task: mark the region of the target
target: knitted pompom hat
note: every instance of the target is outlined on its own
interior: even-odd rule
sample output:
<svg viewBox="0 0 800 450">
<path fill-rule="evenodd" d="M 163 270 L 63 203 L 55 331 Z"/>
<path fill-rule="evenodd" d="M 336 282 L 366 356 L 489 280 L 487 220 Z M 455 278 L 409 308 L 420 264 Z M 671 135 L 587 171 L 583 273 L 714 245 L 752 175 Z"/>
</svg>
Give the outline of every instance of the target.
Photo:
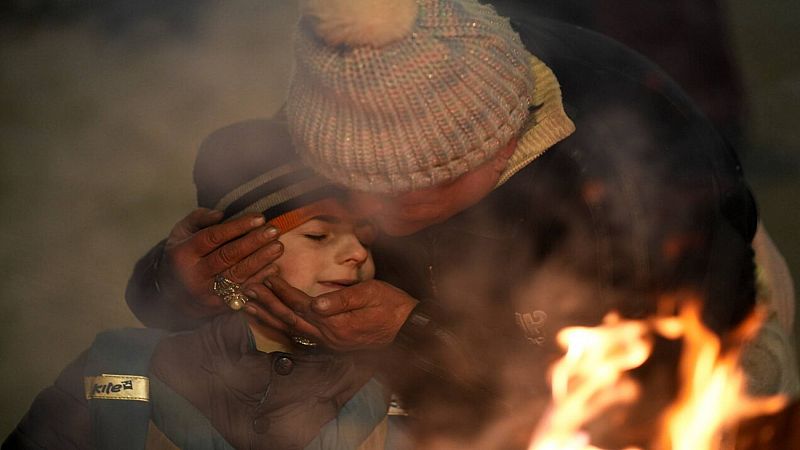
<svg viewBox="0 0 800 450">
<path fill-rule="evenodd" d="M 529 54 L 507 20 L 498 16 L 493 8 L 471 0 L 311 0 L 301 4 L 301 17 L 295 36 L 295 70 L 286 105 L 290 129 L 296 150 L 308 164 L 325 177 L 354 190 L 393 193 L 416 190 L 448 182 L 487 161 L 519 131 L 526 119 L 533 88 Z"/>
<path fill-rule="evenodd" d="M 342 195 L 342 191 L 304 165 L 292 148 L 285 117 L 272 119 L 257 119 L 238 122 L 214 131 L 201 144 L 195 160 L 194 175 L 198 206 L 222 210 L 226 220 L 251 212 L 261 212 L 268 222 L 275 225 L 283 232 L 295 227 L 317 215 L 326 214 L 341 214 L 343 210 L 337 198 Z"/>
</svg>

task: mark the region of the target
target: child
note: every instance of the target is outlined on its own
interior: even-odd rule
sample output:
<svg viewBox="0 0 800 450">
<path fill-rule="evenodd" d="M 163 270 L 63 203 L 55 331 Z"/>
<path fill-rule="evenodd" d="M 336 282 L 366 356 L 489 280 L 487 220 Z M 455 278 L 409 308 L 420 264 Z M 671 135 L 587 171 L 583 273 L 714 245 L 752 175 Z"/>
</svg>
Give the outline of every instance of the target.
<svg viewBox="0 0 800 450">
<path fill-rule="evenodd" d="M 332 353 L 301 337 L 286 336 L 251 319 L 246 313 L 233 311 L 217 317 L 193 332 L 176 333 L 147 329 L 118 330 L 99 334 L 92 347 L 63 371 L 54 384 L 39 394 L 26 416 L 4 443 L 3 448 L 335 448 L 381 448 L 383 440 L 369 437 L 374 431 L 379 436 L 388 405 L 382 388 L 373 378 L 368 355 Z M 340 205 L 335 188 L 303 167 L 295 157 L 284 124 L 278 120 L 254 120 L 235 124 L 212 133 L 201 146 L 193 170 L 199 205 L 224 211 L 226 219 L 257 211 L 281 231 L 284 254 L 275 262 L 284 280 L 314 297 L 373 277 L 375 269 L 368 246 L 373 232 L 368 222 L 356 220 Z M 233 309 L 242 306 L 237 287 L 220 278 L 217 288 Z"/>
</svg>

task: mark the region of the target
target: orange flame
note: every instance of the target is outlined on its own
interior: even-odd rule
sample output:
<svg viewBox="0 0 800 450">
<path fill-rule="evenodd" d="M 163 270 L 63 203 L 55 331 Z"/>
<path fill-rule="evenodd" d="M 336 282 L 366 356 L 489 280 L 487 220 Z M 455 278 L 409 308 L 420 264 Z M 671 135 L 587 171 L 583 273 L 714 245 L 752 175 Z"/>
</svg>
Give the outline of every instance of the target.
<svg viewBox="0 0 800 450">
<path fill-rule="evenodd" d="M 744 377 L 738 365 L 742 344 L 754 336 L 763 319 L 763 313 L 758 311 L 727 338 L 732 348 L 723 352 L 719 339 L 701 323 L 699 302 L 687 302 L 678 316 L 658 317 L 648 320 L 623 320 L 613 313 L 608 315 L 599 327 L 568 327 L 559 332 L 557 340 L 567 354 L 552 367 L 551 376 L 553 401 L 533 435 L 529 450 L 601 450 L 591 445 L 591 437 L 582 427 L 612 406 L 635 403 L 639 395 L 639 387 L 625 372 L 641 365 L 649 358 L 656 334 L 671 339 L 683 338 L 684 344 L 680 365 L 681 387 L 677 399 L 664 413 L 660 432 L 653 447 L 663 450 L 719 450 L 722 433 L 725 428 L 745 418 L 777 411 L 786 405 L 786 399 L 781 396 L 758 399 L 748 397 L 744 391 Z"/>
<path fill-rule="evenodd" d="M 582 426 L 612 405 L 620 403 L 632 403 L 638 396 L 638 386 L 630 379 L 624 376 L 624 372 L 639 366 L 649 357 L 652 347 L 652 341 L 645 321 L 621 321 L 617 315 L 609 314 L 600 327 L 572 327 L 564 329 L 556 336 L 559 343 L 566 351 L 566 355 L 553 366 L 551 374 L 553 393 L 552 405 L 540 424 L 529 450 L 568 450 L 596 449 L 589 445 L 589 436 L 581 430 Z"/>
<path fill-rule="evenodd" d="M 745 395 L 745 378 L 738 364 L 743 343 L 753 337 L 763 320 L 763 312 L 759 309 L 730 336 L 733 344 L 729 350 L 722 351 L 720 342 L 714 334 L 704 327 L 700 319 L 699 303 L 691 302 L 682 309 L 679 316 L 685 347 L 681 356 L 680 369 L 682 384 L 676 401 L 666 410 L 658 448 L 677 450 L 720 449 L 723 429 L 746 418 L 776 412 L 786 405 L 786 399 L 783 395 L 758 399 Z"/>
</svg>

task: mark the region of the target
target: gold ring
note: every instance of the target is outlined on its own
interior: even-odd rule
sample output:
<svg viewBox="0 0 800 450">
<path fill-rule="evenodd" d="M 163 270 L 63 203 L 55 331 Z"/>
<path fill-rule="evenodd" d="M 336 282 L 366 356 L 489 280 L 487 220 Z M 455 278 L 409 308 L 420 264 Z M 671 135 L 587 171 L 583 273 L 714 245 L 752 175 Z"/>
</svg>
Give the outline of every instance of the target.
<svg viewBox="0 0 800 450">
<path fill-rule="evenodd" d="M 217 275 L 214 280 L 212 290 L 214 294 L 222 298 L 226 305 L 233 310 L 239 310 L 250 300 L 240 292 L 241 288 L 241 285 L 228 279 L 221 275 Z"/>
</svg>

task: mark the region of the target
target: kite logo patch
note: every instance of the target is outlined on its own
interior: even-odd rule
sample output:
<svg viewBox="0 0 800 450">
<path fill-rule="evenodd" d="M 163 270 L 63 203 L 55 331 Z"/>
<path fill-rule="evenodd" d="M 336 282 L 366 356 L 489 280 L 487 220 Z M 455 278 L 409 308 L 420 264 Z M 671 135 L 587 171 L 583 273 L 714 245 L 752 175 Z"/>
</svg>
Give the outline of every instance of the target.
<svg viewBox="0 0 800 450">
<path fill-rule="evenodd" d="M 88 376 L 84 378 L 85 395 L 87 400 L 96 399 L 127 400 L 142 401 L 149 402 L 149 378 L 142 376 L 108 374 L 104 374 L 97 376 Z"/>
</svg>

